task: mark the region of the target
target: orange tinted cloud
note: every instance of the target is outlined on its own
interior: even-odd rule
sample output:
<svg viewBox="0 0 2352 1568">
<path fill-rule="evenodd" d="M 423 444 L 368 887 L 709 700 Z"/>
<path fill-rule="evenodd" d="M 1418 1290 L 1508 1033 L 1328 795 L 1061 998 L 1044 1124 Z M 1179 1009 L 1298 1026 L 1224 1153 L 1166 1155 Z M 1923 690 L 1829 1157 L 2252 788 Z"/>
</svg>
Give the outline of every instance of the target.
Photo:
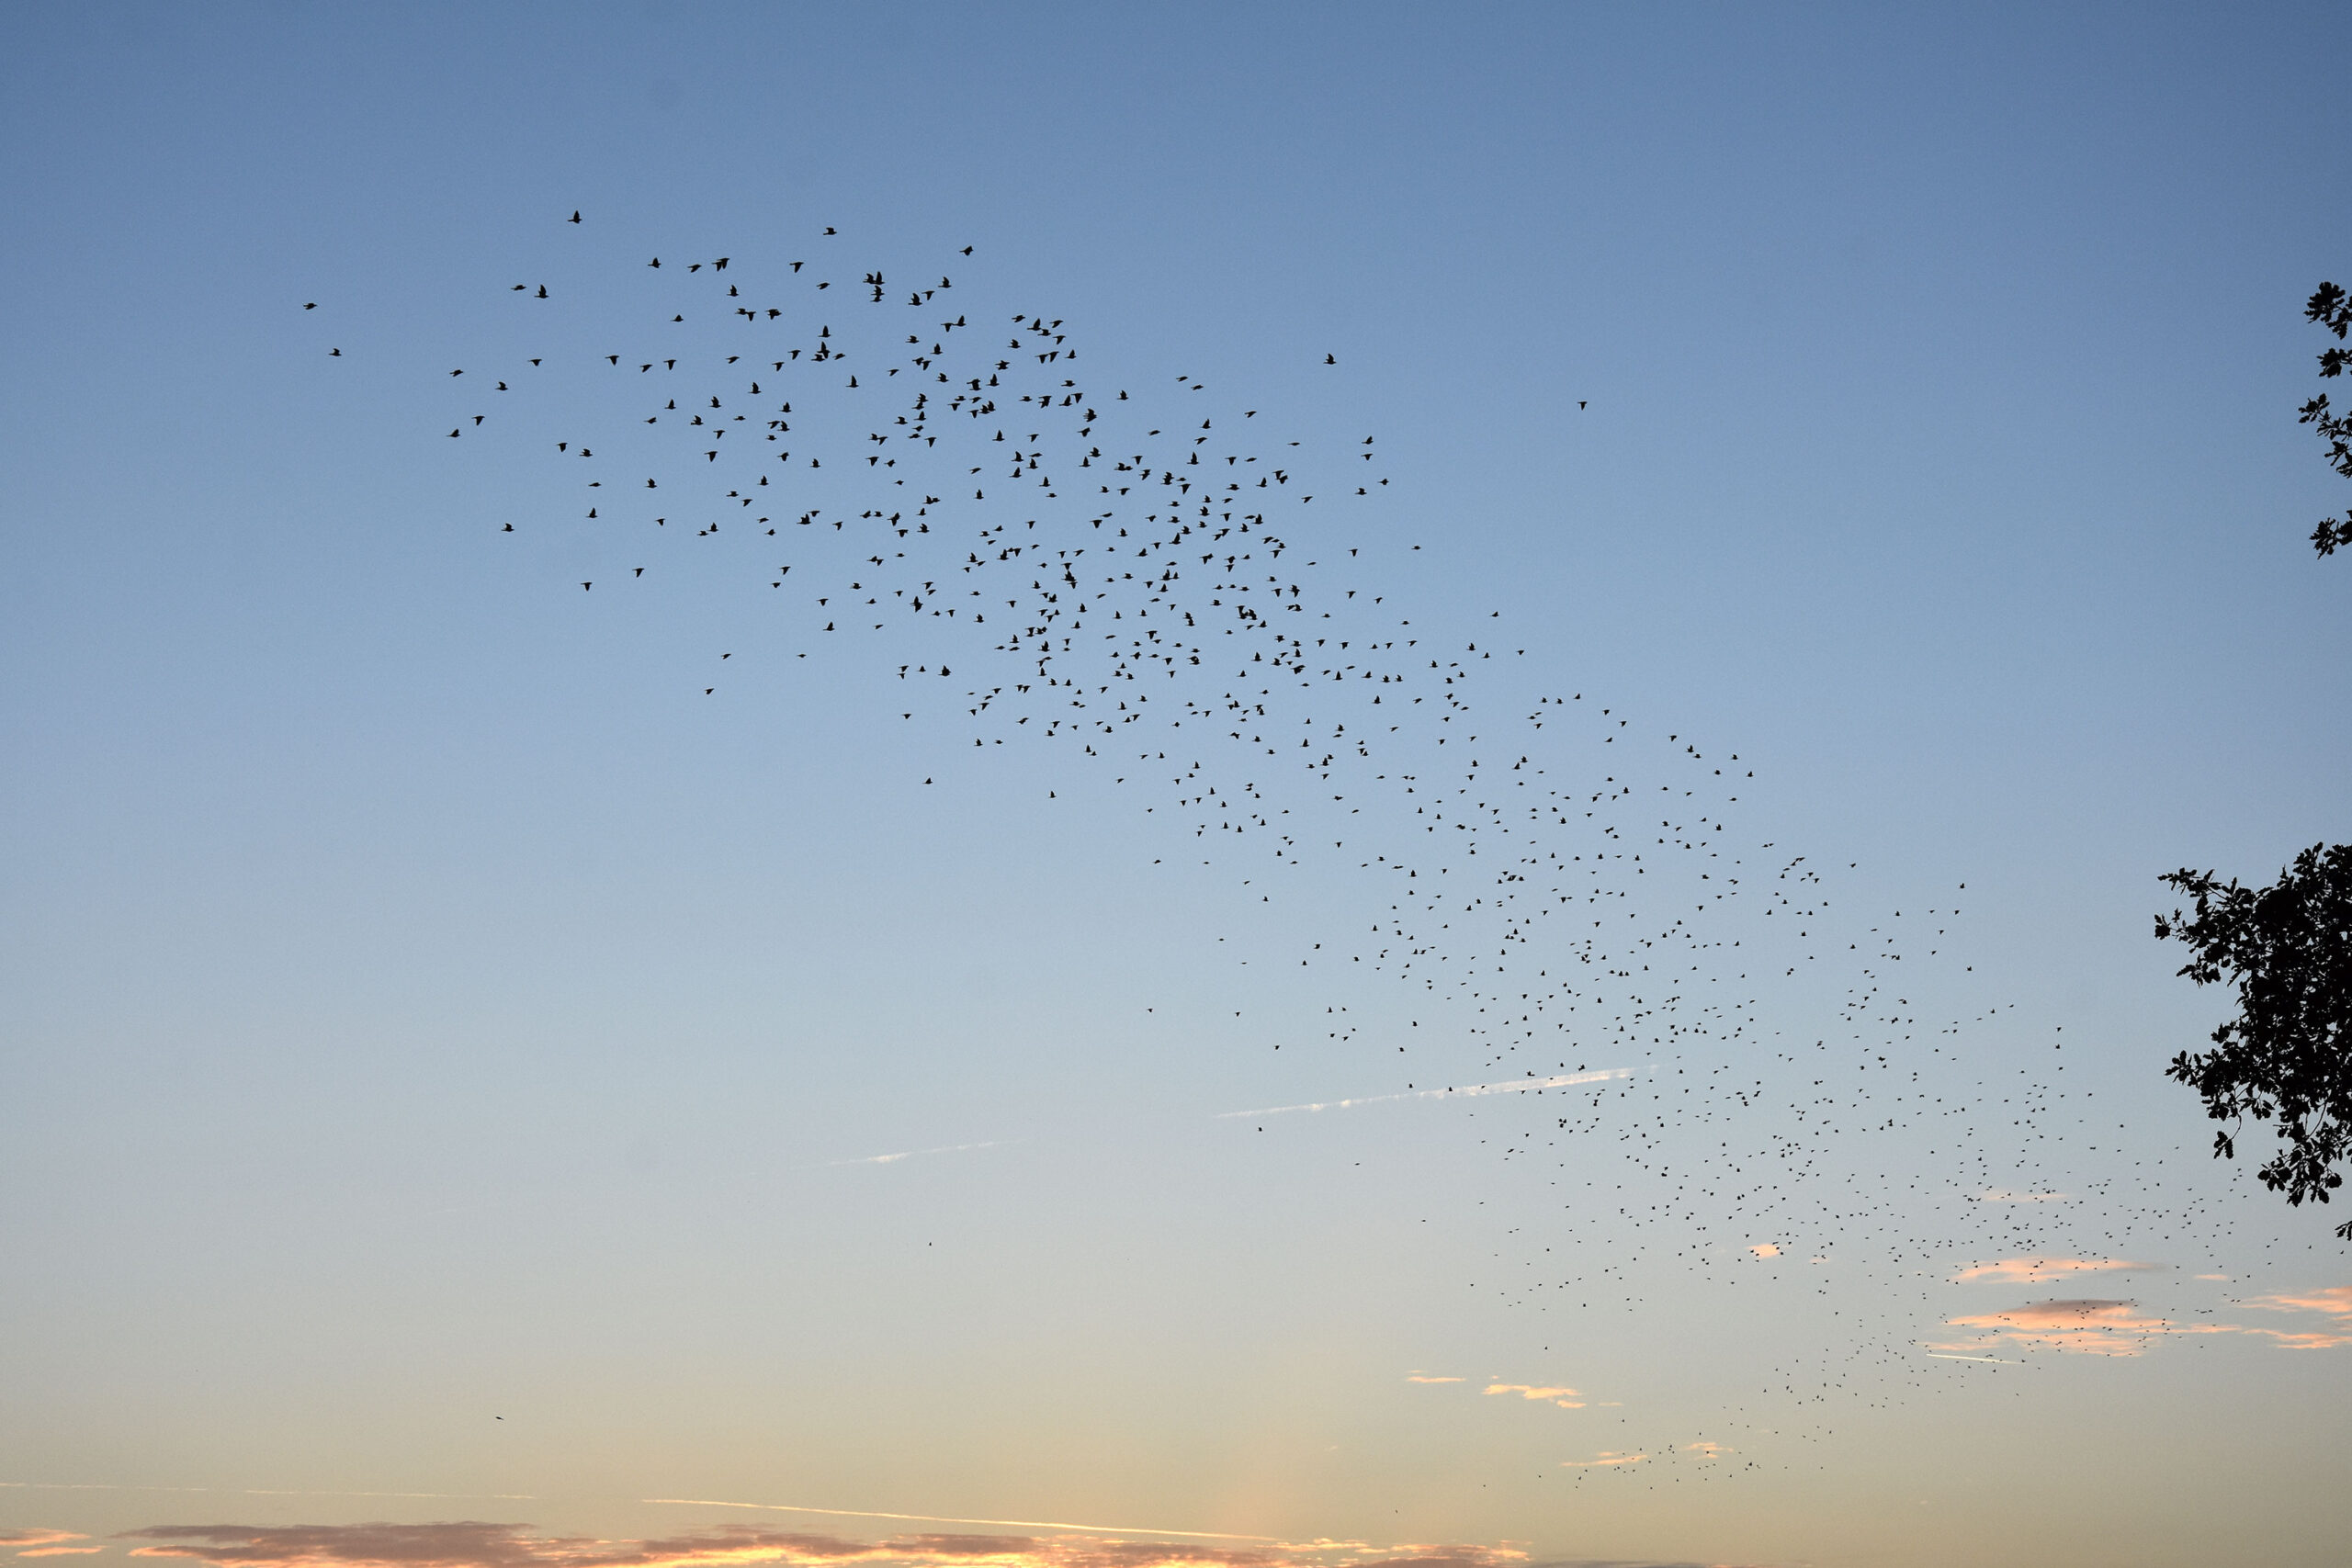
<svg viewBox="0 0 2352 1568">
<path fill-rule="evenodd" d="M 1978 1349 L 2004 1342 L 2025 1347 L 2113 1356 L 2138 1356 L 2160 1337 L 2180 1335 L 2245 1334 L 2269 1338 L 2284 1348 L 2318 1349 L 2352 1346 L 2352 1285 L 2251 1299 L 2243 1304 L 2264 1311 L 2322 1313 L 2335 1320 L 2330 1328 L 2296 1331 L 2224 1323 L 2182 1324 L 2141 1313 L 2133 1301 L 2091 1299 L 2058 1300 L 2032 1303 L 2008 1312 L 1949 1319 L 1951 1325 L 1991 1330 L 1987 1338 L 1927 1347 L 1931 1352 Z M 1995 1278 L 1988 1264 L 1965 1272 L 1961 1278 Z"/>
<path fill-rule="evenodd" d="M 2245 1327 L 2243 1332 L 2270 1337 L 2282 1348 L 2299 1349 L 2321 1349 L 2352 1345 L 2352 1334 L 2340 1334 L 2323 1332 L 2294 1332 L 2260 1328 Z"/>
<path fill-rule="evenodd" d="M 1628 1466 L 1646 1461 L 1649 1456 L 1643 1452 L 1629 1452 L 1625 1453 L 1605 1450 L 1591 1460 L 1562 1461 L 1562 1468 L 1606 1468 Z"/>
<path fill-rule="evenodd" d="M 2290 1331 L 2248 1327 L 2243 1331 L 2269 1337 L 2285 1348 L 2317 1349 L 2352 1345 L 2352 1286 L 2326 1287 L 2299 1294 L 2278 1294 L 2248 1300 L 2243 1304 L 2266 1311 L 2318 1313 L 2335 1318 L 2334 1331 Z"/>
<path fill-rule="evenodd" d="M 1954 1277 L 1955 1282 L 1985 1281 L 2026 1283 L 2056 1280 L 2085 1273 L 2153 1270 L 2164 1266 L 2117 1259 L 2090 1259 L 2051 1258 L 2014 1258 L 1970 1267 Z"/>
<path fill-rule="evenodd" d="M 104 1550 L 99 1546 L 68 1547 L 58 1543 L 88 1540 L 86 1536 L 74 1532 L 43 1529 L 0 1529 L 0 1547 L 17 1548 L 16 1556 L 33 1557 L 92 1553 Z"/>
<path fill-rule="evenodd" d="M 1476 1545 L 1419 1545 L 1376 1548 L 1359 1543 L 1223 1547 L 1078 1535 L 1059 1537 L 924 1533 L 867 1542 L 819 1534 L 729 1528 L 640 1541 L 535 1535 L 526 1526 L 468 1521 L 437 1524 L 266 1527 L 233 1525 L 158 1526 L 125 1533 L 141 1542 L 133 1556 L 188 1558 L 230 1568 L 716 1568 L 757 1564 L 786 1568 L 833 1568 L 866 1562 L 901 1568 L 1511 1568 L 1526 1555 L 1513 1549 Z"/>
<path fill-rule="evenodd" d="M 2114 1356 L 2140 1356 L 2156 1338 L 2170 1335 L 2233 1332 L 2231 1325 L 2184 1325 L 2140 1313 L 2137 1303 L 2129 1300 L 2064 1299 L 2031 1303 L 2006 1312 L 1950 1319 L 1950 1325 L 1992 1330 L 1991 1340 L 2063 1351 Z M 1982 1341 L 1933 1347 L 1947 1350 L 1966 1348 Z"/>
<path fill-rule="evenodd" d="M 2352 1285 L 2324 1288 L 2301 1294 L 2279 1294 L 2248 1300 L 2245 1304 L 2267 1310 L 2315 1312 L 2339 1317 L 2352 1318 Z"/>
<path fill-rule="evenodd" d="M 1513 1393 L 1530 1401 L 1549 1401 L 1564 1408 L 1582 1408 L 1583 1404 L 1576 1389 L 1566 1387 L 1522 1385 L 1494 1383 L 1486 1387 L 1483 1392 L 1489 1395 Z"/>
<path fill-rule="evenodd" d="M 1417 1371 L 1408 1375 L 1406 1380 L 1409 1382 L 1430 1384 L 1455 1383 L 1465 1382 L 1464 1378 L 1456 1376 L 1445 1376 L 1426 1374 Z"/>
</svg>

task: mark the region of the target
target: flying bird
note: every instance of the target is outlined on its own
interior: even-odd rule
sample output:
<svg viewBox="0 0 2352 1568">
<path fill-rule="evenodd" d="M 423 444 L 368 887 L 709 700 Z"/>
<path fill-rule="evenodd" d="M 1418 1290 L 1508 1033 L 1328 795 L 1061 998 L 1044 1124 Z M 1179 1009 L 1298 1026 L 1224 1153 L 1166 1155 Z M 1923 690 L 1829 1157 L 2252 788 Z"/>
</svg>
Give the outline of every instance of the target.
<svg viewBox="0 0 2352 1568">
<path fill-rule="evenodd" d="M 1603 1171 L 1612 1213 L 1566 1213 L 1505 1299 L 1546 1309 L 1630 1301 L 1637 1279 L 1791 1267 L 1814 1244 L 1888 1258 L 1938 1256 L 1950 1238 L 1912 1234 L 1891 1200 L 1898 1181 L 1948 1188 L 1975 1160 L 2037 1158 L 2057 1102 L 2040 1087 L 2002 1086 L 1998 1125 L 1950 1046 L 1962 1021 L 1925 1020 L 1907 980 L 1950 938 L 1906 903 L 1900 924 L 1757 831 L 1745 803 L 1751 769 L 1674 728 L 1661 737 L 1581 693 L 1505 698 L 1538 677 L 1496 635 L 1397 612 L 1379 574 L 1418 551 L 1350 508 L 1412 487 L 1364 468 L 1389 446 L 1283 438 L 1190 377 L 1130 389 L 1102 378 L 1081 329 L 1032 310 L 998 315 L 1001 336 L 956 333 L 978 306 L 920 336 L 888 300 L 797 294 L 801 261 L 775 275 L 747 257 L 742 308 L 684 316 L 727 259 L 664 268 L 652 299 L 569 329 L 562 325 L 514 400 L 582 454 L 622 423 L 683 524 L 680 535 L 604 497 L 589 512 L 599 547 L 650 522 L 660 549 L 710 549 L 707 573 L 765 570 L 779 637 L 832 634 L 853 608 L 868 615 L 831 646 L 962 683 L 940 741 L 1025 748 L 1064 768 L 1100 767 L 1233 877 L 1236 899 L 1271 906 L 1268 869 L 1319 864 L 1361 892 L 1352 932 L 1287 928 L 1269 940 L 1322 989 L 1329 1044 L 1375 1068 L 1372 1006 L 1431 1008 L 1402 1029 L 1393 1072 L 1409 1087 L 1441 1049 L 1544 1089 L 1481 1099 L 1481 1152 L 1571 1188 Z M 1769 985 L 1835 973 L 1847 999 L 1811 1055 L 1775 1049 Z M 639 353 L 660 333 L 662 403 L 615 382 L 584 390 L 592 331 Z M 1618 1085 L 1557 1086 L 1603 1048 L 1655 1063 L 1672 1097 L 1652 1103 Z M 1889 1310 L 1841 1318 L 1842 1353 L 1891 1358 L 1908 1324 Z M 729 554 L 738 513 L 754 536 L 792 540 L 785 568 L 747 567 Z M 546 452 L 471 416 L 484 442 L 536 480 Z M 993 466 L 997 490 L 964 497 L 946 484 Z M 854 356 L 864 376 L 799 371 Z M 764 384 L 732 367 L 771 363 Z"/>
</svg>

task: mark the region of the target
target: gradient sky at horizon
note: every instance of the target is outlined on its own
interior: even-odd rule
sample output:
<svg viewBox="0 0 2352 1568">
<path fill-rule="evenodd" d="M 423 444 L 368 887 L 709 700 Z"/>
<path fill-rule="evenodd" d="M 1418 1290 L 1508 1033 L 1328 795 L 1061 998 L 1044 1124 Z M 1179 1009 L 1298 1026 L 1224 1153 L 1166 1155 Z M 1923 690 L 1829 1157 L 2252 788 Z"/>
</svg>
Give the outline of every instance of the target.
<svg viewBox="0 0 2352 1568">
<path fill-rule="evenodd" d="M 0 388 L 0 1551 L 118 1556 L 158 1526 L 321 1527 L 250 1547 L 253 1565 L 381 1561 L 360 1523 L 476 1520 L 639 1543 L 731 1524 L 871 1540 L 959 1520 L 1054 1521 L 1374 1547 L 1267 1559 L 1340 1564 L 1419 1541 L 1465 1568 L 1517 1560 L 1949 1565 L 2334 1562 L 2352 1517 L 2340 1446 L 2352 1372 L 2352 1266 L 2325 1211 L 2290 1213 L 2206 1151 L 2199 1107 L 2160 1073 L 2225 1010 L 2148 937 L 2159 873 L 2185 863 L 2265 880 L 2301 846 L 2346 837 L 2346 572 L 2303 539 L 2345 497 L 2293 411 L 2314 389 L 2310 288 L 2352 272 L 2352 217 L 2335 190 L 2347 51 L 2337 9 L 1166 6 L 16 6 L 0 59 L 6 380 Z M 1317 439 L 1375 432 L 1399 491 L 1366 538 L 1417 620 L 1519 649 L 1490 703 L 1562 689 L 1753 767 L 1738 830 L 1835 868 L 1841 908 L 1961 910 L 1920 1005 L 1970 1023 L 1967 1072 L 2078 1078 L 2060 1204 L 2106 1183 L 2082 1248 L 1979 1248 L 1889 1294 L 1869 1269 L 1761 1255 L 1736 1290 L 1650 1258 L 1624 1302 L 1575 1313 L 1527 1294 L 1561 1200 L 1481 1142 L 1543 1122 L 1532 1096 L 1399 1098 L 1495 1077 L 1463 1041 L 1395 1063 L 1404 1016 L 1375 1002 L 1330 1040 L 1316 983 L 1239 960 L 1360 922 L 1344 879 L 1310 869 L 1262 913 L 1128 791 L 1041 749 L 974 761 L 952 726 L 900 723 L 881 666 L 796 667 L 749 628 L 721 697 L 703 698 L 711 632 L 750 626 L 725 603 L 681 597 L 622 616 L 550 550 L 495 536 L 533 481 L 444 449 L 433 379 L 519 277 L 653 254 L 797 256 L 825 225 L 897 267 L 950 255 L 972 297 L 1065 318 L 1123 383 L 1195 377 Z M 2014 1365 L 1937 1359 L 1832 1375 L 1840 1312 Z M 413 1562 L 591 1566 L 576 1551 L 485 1533 L 433 1536 Z M 2054 1349 L 2085 1314 L 2130 1356 Z M 1003 1561 L 1089 1568 L 1071 1549 L 1017 1547 Z M 828 1519 L 653 1498 L 852 1509 Z M 1831 1002 L 1792 988 L 1792 1037 Z M 318 357 L 331 319 L 355 363 Z"/>
</svg>

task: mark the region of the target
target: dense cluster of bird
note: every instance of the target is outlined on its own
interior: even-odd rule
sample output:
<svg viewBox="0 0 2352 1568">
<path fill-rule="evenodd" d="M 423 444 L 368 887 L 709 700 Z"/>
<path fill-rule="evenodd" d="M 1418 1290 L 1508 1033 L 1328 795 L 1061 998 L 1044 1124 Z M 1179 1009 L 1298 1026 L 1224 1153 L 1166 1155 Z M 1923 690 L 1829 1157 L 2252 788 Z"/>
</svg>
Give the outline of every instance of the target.
<svg viewBox="0 0 2352 1568">
<path fill-rule="evenodd" d="M 952 744 L 1060 747 L 1154 793 L 1145 809 L 1178 815 L 1206 858 L 1235 867 L 1251 901 L 1272 901 L 1283 872 L 1315 863 L 1363 879 L 1352 935 L 1303 936 L 1284 959 L 1328 977 L 1330 1041 L 1357 1042 L 1375 987 L 1405 1025 L 1389 1069 L 1409 1089 L 1469 1062 L 1539 1078 L 1626 1066 L 1631 1076 L 1542 1089 L 1478 1111 L 1505 1166 L 1563 1190 L 1560 1224 L 1475 1288 L 1519 1307 L 1583 1313 L 1637 1305 L 1670 1269 L 1747 1287 L 1838 1293 L 1836 1332 L 1815 1359 L 1781 1368 L 1757 1398 L 1801 1427 L 1807 1404 L 1967 1373 L 1918 1352 L 1939 1323 L 1929 1286 L 1991 1252 L 2122 1246 L 2114 1207 L 2027 1201 L 2086 1182 L 2055 1151 L 2088 1123 L 2058 1069 L 1995 1076 L 1959 1044 L 1996 1010 L 1967 1010 L 1947 957 L 1960 898 L 1876 919 L 1835 907 L 1826 867 L 1732 829 L 1748 765 L 1676 730 L 1659 738 L 1573 685 L 1490 712 L 1479 694 L 1534 685 L 1492 615 L 1476 636 L 1414 625 L 1348 511 L 1396 496 L 1375 433 L 1313 445 L 1185 374 L 1123 385 L 1062 317 L 972 299 L 970 246 L 951 249 L 915 276 L 845 257 L 830 227 L 798 257 L 650 256 L 634 266 L 635 319 L 577 312 L 536 279 L 500 286 L 537 345 L 507 361 L 450 367 L 438 439 L 492 443 L 545 473 L 548 505 L 502 528 L 592 530 L 628 564 L 577 581 L 600 601 L 704 550 L 761 583 L 803 642 L 861 637 L 900 680 L 949 682 L 964 721 Z"/>
</svg>

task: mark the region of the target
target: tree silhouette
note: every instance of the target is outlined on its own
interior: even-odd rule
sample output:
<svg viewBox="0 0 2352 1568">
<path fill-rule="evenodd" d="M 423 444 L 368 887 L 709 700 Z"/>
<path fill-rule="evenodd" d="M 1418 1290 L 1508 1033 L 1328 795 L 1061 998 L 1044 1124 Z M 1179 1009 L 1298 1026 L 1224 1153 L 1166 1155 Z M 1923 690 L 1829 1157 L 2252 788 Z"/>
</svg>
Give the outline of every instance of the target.
<svg viewBox="0 0 2352 1568">
<path fill-rule="evenodd" d="M 2268 887 L 2248 887 L 2184 868 L 2160 879 L 2194 901 L 2194 915 L 2156 916 L 2155 936 L 2188 943 L 2196 954 L 2178 973 L 2199 986 L 2227 981 L 2239 990 L 2240 1011 L 2212 1032 L 2212 1051 L 2177 1054 L 2166 1075 L 2199 1090 L 2211 1118 L 2227 1122 L 2277 1118 L 2279 1148 L 2258 1173 L 2264 1183 L 2299 1207 L 2307 1198 L 2324 1204 L 2345 1179 L 2335 1168 L 2352 1155 L 2352 844 L 2307 848 Z M 2335 414 L 2324 391 L 2301 406 L 2300 423 L 2317 426 L 2336 473 L 2352 479 L 2352 414 Z M 2306 302 L 2305 316 L 2342 341 L 2352 333 L 2352 293 L 2324 281 Z M 2321 558 L 2352 544 L 2352 513 L 2321 522 L 2311 539 Z M 2321 378 L 2336 378 L 2352 360 L 2352 350 L 2330 346 L 2319 357 Z M 2224 1129 L 2215 1136 L 2216 1157 L 2235 1157 L 2233 1132 Z M 2352 1221 L 2335 1232 L 2352 1242 Z"/>
<path fill-rule="evenodd" d="M 2331 414 L 2328 396 L 2324 391 L 2302 405 L 2299 423 L 2316 425 L 2318 434 L 2328 443 L 2330 464 L 2339 475 L 2352 479 L 2352 414 Z M 2318 322 L 2341 341 L 2352 331 L 2352 295 L 2333 282 L 2324 282 L 2306 303 L 2306 320 Z M 2344 517 L 2324 519 L 2311 537 L 2319 557 L 2331 556 L 2339 546 L 2352 547 L 2352 511 Z M 2352 353 L 2342 347 L 2331 347 L 2320 355 L 2320 377 L 2331 379 L 2341 375 Z"/>
<path fill-rule="evenodd" d="M 2196 953 L 2179 973 L 2200 986 L 2227 981 L 2239 989 L 2240 1013 L 2212 1032 L 2213 1051 L 2178 1054 L 2166 1074 L 2200 1091 L 2211 1117 L 2219 1121 L 2276 1120 L 2282 1146 L 2258 1173 L 2265 1184 L 2299 1206 L 2308 1198 L 2324 1204 L 2344 1179 L 2335 1168 L 2352 1153 L 2352 845 L 2313 846 L 2301 852 L 2275 885 L 2256 889 L 2183 868 L 2161 879 L 2194 901 L 2194 916 L 2156 917 L 2157 939 L 2178 938 Z M 2234 1134 L 2227 1129 L 2216 1134 L 2215 1156 L 2234 1157 Z M 2352 1241 L 2352 1221 L 2335 1233 Z"/>
</svg>

